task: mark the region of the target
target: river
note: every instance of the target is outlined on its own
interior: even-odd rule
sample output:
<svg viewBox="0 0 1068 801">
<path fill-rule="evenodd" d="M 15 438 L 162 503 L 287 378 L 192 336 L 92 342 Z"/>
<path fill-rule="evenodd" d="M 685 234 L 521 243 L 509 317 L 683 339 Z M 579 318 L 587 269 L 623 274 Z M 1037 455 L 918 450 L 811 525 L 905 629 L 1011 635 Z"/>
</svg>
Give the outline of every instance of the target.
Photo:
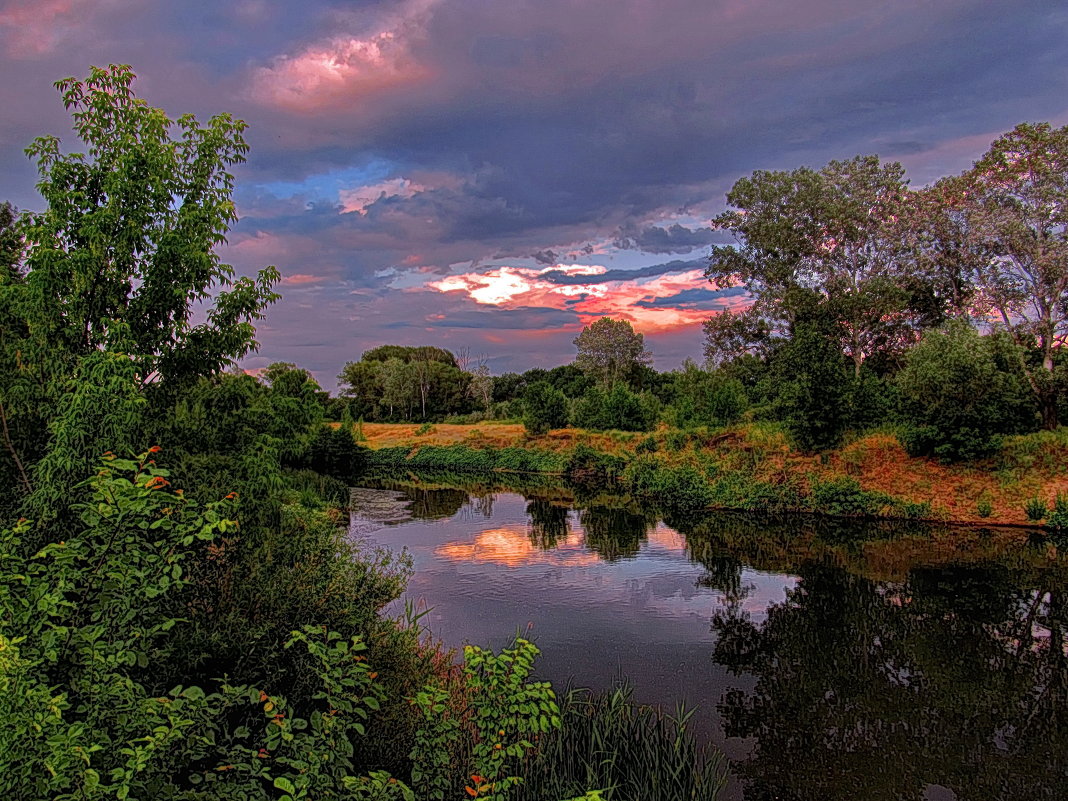
<svg viewBox="0 0 1068 801">
<path fill-rule="evenodd" d="M 537 672 L 561 690 L 568 684 L 606 690 L 625 678 L 641 703 L 698 707 L 692 720 L 697 736 L 718 746 L 731 761 L 732 779 L 724 798 L 753 800 L 926 799 L 930 801 L 1068 798 L 1068 557 L 1037 532 L 905 526 L 801 517 L 773 519 L 718 513 L 677 520 L 608 494 L 577 499 L 564 487 L 544 484 L 509 490 L 496 485 L 408 479 L 377 480 L 353 491 L 351 534 L 373 544 L 409 551 L 416 569 L 405 598 L 426 613 L 421 622 L 449 647 L 473 643 L 500 649 L 519 632 L 541 648 Z"/>
</svg>

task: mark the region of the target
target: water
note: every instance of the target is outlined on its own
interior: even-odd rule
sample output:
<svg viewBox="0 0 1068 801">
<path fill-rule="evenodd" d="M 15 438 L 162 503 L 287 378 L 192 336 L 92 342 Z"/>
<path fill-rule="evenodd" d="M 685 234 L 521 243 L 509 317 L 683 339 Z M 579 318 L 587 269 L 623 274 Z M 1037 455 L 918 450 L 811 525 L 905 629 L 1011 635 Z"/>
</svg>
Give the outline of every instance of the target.
<svg viewBox="0 0 1068 801">
<path fill-rule="evenodd" d="M 412 553 L 415 569 L 407 598 L 429 611 L 422 621 L 451 647 L 471 643 L 500 648 L 520 632 L 542 648 L 537 671 L 560 689 L 569 684 L 608 689 L 625 676 L 642 703 L 697 706 L 696 731 L 732 759 L 734 777 L 727 797 L 738 799 L 1026 799 L 1068 797 L 1068 559 L 1032 532 L 908 529 L 881 524 L 831 523 L 807 518 L 772 521 L 722 514 L 678 521 L 608 496 L 576 502 L 563 487 L 541 486 L 517 492 L 390 481 L 353 492 L 353 536 Z"/>
</svg>

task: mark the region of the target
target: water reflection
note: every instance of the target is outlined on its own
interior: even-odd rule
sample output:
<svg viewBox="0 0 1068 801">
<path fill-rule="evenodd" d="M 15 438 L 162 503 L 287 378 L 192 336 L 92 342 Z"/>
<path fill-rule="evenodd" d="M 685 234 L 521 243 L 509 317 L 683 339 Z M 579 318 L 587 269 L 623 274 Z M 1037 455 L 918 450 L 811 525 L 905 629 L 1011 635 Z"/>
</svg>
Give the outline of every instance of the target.
<svg viewBox="0 0 1068 801">
<path fill-rule="evenodd" d="M 382 543 L 409 547 L 418 568 L 409 591 L 433 607 L 433 632 L 453 646 L 470 640 L 498 647 L 527 625 L 543 651 L 541 674 L 562 686 L 572 676 L 580 684 L 606 688 L 625 673 L 643 702 L 699 704 L 701 730 L 736 760 L 734 799 L 999 799 L 1068 797 L 1068 561 L 1048 542 L 1032 545 L 1027 532 L 908 528 L 796 518 L 776 520 L 722 514 L 667 520 L 622 498 L 573 499 L 563 487 L 535 487 L 515 495 L 484 486 L 476 494 L 390 483 L 394 505 L 406 501 L 410 516 L 396 515 L 373 535 Z"/>
</svg>

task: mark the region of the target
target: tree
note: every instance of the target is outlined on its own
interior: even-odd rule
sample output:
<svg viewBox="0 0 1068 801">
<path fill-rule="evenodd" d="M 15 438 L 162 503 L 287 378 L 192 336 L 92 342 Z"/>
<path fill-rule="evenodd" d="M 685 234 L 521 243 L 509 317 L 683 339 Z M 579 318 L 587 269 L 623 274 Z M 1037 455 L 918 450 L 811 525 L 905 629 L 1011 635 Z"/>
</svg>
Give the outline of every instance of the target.
<svg viewBox="0 0 1068 801">
<path fill-rule="evenodd" d="M 215 251 L 236 218 L 231 167 L 245 159 L 244 123 L 223 113 L 202 126 L 189 114 L 174 121 L 133 94 L 134 74 L 128 66 L 94 67 L 86 80 L 67 78 L 56 83 L 87 152 L 62 154 L 55 136 L 37 137 L 26 152 L 37 163 L 45 209 L 22 215 L 16 224 L 22 260 L 0 274 L 0 351 L 5 377 L 0 383 L 0 399 L 10 430 L 31 432 L 13 447 L 27 463 L 66 442 L 67 453 L 52 453 L 52 467 L 44 472 L 56 487 L 85 470 L 88 459 L 126 444 L 121 433 L 139 420 L 138 396 L 150 390 L 158 396 L 223 369 L 256 348 L 254 322 L 277 296 L 270 289 L 279 276 L 274 268 L 263 269 L 256 278 L 237 278 Z M 109 382 L 130 404 L 107 401 L 108 393 L 91 400 L 90 375 Z M 53 444 L 46 446 L 37 432 L 50 432 Z M 99 441 L 106 429 L 116 438 L 107 443 Z M 73 412 L 80 406 L 92 413 L 92 419 Z M 198 308 L 204 322 L 195 323 L 193 313 Z"/>
<path fill-rule="evenodd" d="M 1054 350 L 1068 343 L 1068 126 L 1054 129 L 1047 123 L 1023 123 L 993 142 L 989 151 L 962 177 L 942 182 L 947 206 L 961 218 L 961 239 L 975 260 L 974 279 L 979 290 L 977 312 L 993 314 L 1021 349 L 1020 364 L 1041 411 L 1044 428 L 1057 427 L 1057 388 L 1054 379 Z M 1024 358 L 1023 349 L 1037 348 L 1038 364 L 1031 364 Z"/>
<path fill-rule="evenodd" d="M 918 344 L 906 354 L 906 364 L 896 378 L 908 427 L 903 437 L 906 446 L 913 455 L 933 455 L 946 460 L 964 460 L 987 456 L 994 451 L 995 435 L 1031 431 L 1037 426 L 1036 407 L 1031 398 L 1016 357 L 1017 348 L 1004 332 L 983 337 L 967 322 L 958 320 L 941 329 L 927 332 Z"/>
<path fill-rule="evenodd" d="M 848 391 L 850 379 L 845 358 L 838 347 L 835 327 L 818 304 L 813 303 L 810 308 L 798 314 L 790 341 L 776 352 L 772 365 L 771 373 L 779 390 L 776 402 L 783 422 L 799 447 L 807 451 L 825 450 L 837 446 L 849 423 Z"/>
<path fill-rule="evenodd" d="M 733 423 L 743 414 L 749 404 L 744 387 L 738 379 L 729 377 L 720 372 L 700 370 L 692 361 L 686 361 L 682 370 L 674 374 L 672 407 L 675 426 L 683 429 L 701 426 L 720 427 Z"/>
<path fill-rule="evenodd" d="M 523 423 L 530 434 L 543 434 L 554 428 L 565 427 L 568 422 L 568 407 L 567 398 L 559 391 L 546 382 L 536 382 L 528 387 L 524 395 L 524 408 Z"/>
<path fill-rule="evenodd" d="M 877 352 L 898 353 L 917 338 L 917 330 L 939 322 L 944 304 L 931 299 L 934 289 L 914 270 L 913 245 L 903 236 L 899 224 L 910 199 L 902 166 L 870 156 L 831 162 L 819 171 L 803 168 L 787 172 L 759 171 L 737 182 L 726 197 L 733 208 L 713 220 L 713 229 L 731 231 L 739 240 L 738 246 L 715 246 L 706 275 L 719 289 L 742 285 L 753 298 L 753 304 L 746 312 L 723 312 L 706 323 L 706 356 L 713 365 L 765 346 L 771 337 L 788 335 L 799 308 L 795 300 L 808 304 L 809 293 L 815 293 L 835 324 L 840 349 L 852 360 L 856 377 L 865 359 Z"/>
<path fill-rule="evenodd" d="M 573 342 L 579 350 L 574 364 L 582 370 L 594 376 L 607 387 L 626 377 L 631 368 L 651 363 L 651 354 L 644 348 L 644 335 L 635 332 L 628 321 L 604 317 L 585 327 L 582 332 Z"/>
</svg>

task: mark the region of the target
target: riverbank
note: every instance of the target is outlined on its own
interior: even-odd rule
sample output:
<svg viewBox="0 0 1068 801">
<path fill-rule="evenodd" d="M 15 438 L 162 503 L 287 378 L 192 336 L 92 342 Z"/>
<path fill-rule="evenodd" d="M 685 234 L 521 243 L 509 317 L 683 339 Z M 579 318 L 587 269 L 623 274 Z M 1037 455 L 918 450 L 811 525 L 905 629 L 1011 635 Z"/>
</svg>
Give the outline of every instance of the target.
<svg viewBox="0 0 1068 801">
<path fill-rule="evenodd" d="M 778 426 L 756 423 L 717 431 L 595 432 L 564 428 L 539 436 L 529 436 L 520 424 L 486 422 L 475 425 L 356 424 L 357 438 L 370 449 L 370 466 L 450 469 L 460 471 L 492 470 L 537 473 L 569 473 L 580 480 L 606 475 L 621 481 L 631 493 L 693 508 L 701 506 L 771 511 L 809 511 L 988 525 L 1034 525 L 1026 510 L 1037 499 L 1049 509 L 1045 521 L 1050 524 L 1058 495 L 1068 498 L 1068 429 L 1007 438 L 996 457 L 969 464 L 944 464 L 932 459 L 910 457 L 892 432 L 868 434 L 826 454 L 814 455 L 797 452 Z"/>
</svg>

